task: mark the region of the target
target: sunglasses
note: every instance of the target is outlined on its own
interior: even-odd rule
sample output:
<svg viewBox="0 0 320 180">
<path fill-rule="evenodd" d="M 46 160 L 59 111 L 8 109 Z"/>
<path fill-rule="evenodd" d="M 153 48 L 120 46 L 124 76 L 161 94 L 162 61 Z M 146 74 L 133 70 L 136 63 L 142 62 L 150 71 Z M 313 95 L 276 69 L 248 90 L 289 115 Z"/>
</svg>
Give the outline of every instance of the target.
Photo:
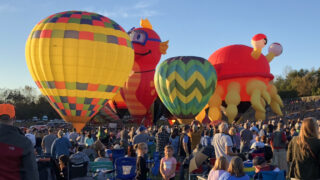
<svg viewBox="0 0 320 180">
<path fill-rule="evenodd" d="M 142 30 L 133 30 L 129 32 L 130 40 L 131 38 L 132 43 L 136 43 L 140 44 L 144 46 L 147 42 L 148 41 L 152 41 L 161 42 L 161 40 L 159 39 L 148 38 L 148 33 Z"/>
</svg>

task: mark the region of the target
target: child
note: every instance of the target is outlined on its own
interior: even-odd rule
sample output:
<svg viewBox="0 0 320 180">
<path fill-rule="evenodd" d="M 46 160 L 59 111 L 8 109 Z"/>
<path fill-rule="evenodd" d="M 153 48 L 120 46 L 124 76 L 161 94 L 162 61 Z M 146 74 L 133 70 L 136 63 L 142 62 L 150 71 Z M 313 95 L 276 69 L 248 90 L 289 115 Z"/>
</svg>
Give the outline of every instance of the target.
<svg viewBox="0 0 320 180">
<path fill-rule="evenodd" d="M 136 163 L 136 175 L 135 180 L 146 180 L 147 178 L 147 172 L 150 170 L 147 167 L 145 158 L 144 157 L 148 152 L 148 147 L 146 143 L 140 143 L 135 145 L 135 149 L 137 150 L 137 155 L 138 157 Z"/>
<path fill-rule="evenodd" d="M 167 145 L 166 147 L 165 145 L 165 149 L 164 154 L 165 152 L 165 157 L 162 158 L 160 164 L 160 172 L 164 180 L 174 180 L 176 167 L 177 162 L 175 158 L 173 156 L 174 149 L 173 148 L 171 145 Z"/>
</svg>

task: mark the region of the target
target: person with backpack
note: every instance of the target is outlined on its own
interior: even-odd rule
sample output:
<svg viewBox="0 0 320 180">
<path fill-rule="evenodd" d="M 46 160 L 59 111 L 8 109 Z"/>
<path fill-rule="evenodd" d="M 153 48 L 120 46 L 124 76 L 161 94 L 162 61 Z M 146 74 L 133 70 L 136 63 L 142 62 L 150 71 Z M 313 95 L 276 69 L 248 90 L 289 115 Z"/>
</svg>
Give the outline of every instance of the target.
<svg viewBox="0 0 320 180">
<path fill-rule="evenodd" d="M 188 134 L 190 131 L 190 127 L 189 125 L 185 125 L 183 128 L 183 131 L 180 137 L 180 146 L 179 148 L 180 162 L 182 162 L 182 166 L 180 168 L 180 180 L 184 180 L 185 170 L 185 169 L 189 167 L 189 163 L 188 161 L 191 154 L 192 149 L 191 148 L 191 140 Z"/>
<path fill-rule="evenodd" d="M 271 137 L 271 145 L 273 152 L 273 164 L 277 166 L 282 170 L 288 171 L 288 168 L 286 156 L 286 148 L 287 138 L 285 133 L 283 130 L 283 123 L 280 121 L 277 126 L 277 130 L 275 131 L 274 132 Z"/>
</svg>

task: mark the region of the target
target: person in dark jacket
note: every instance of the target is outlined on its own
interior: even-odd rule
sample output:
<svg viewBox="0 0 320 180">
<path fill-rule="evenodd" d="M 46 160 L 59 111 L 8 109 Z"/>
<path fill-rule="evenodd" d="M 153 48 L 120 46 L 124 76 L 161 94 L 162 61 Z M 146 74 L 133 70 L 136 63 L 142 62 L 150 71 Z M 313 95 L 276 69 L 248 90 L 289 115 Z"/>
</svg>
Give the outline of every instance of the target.
<svg viewBox="0 0 320 180">
<path fill-rule="evenodd" d="M 72 147 L 70 142 L 67 138 L 63 136 L 64 134 L 62 130 L 59 130 L 58 133 L 58 138 L 54 140 L 54 141 L 51 148 L 51 153 L 52 157 L 57 159 L 62 155 L 64 155 L 69 156 L 70 152 L 70 148 Z"/>
<path fill-rule="evenodd" d="M 13 126 L 13 120 L 15 116 L 15 110 L 13 105 L 7 104 L 0 104 L 0 179 L 11 180 L 21 179 L 26 180 L 38 180 L 39 178 L 38 170 L 33 146 L 29 140 L 18 128 Z"/>
<path fill-rule="evenodd" d="M 319 127 L 316 122 L 315 118 L 307 118 L 303 120 L 299 136 L 295 136 L 290 142 L 288 147 L 287 158 L 290 163 L 290 166 L 288 176 L 291 178 L 300 179 L 304 179 L 313 180 L 320 179 L 320 141 L 318 138 L 318 129 Z"/>
<path fill-rule="evenodd" d="M 147 144 L 142 142 L 142 143 L 137 144 L 136 143 L 135 148 L 137 151 L 137 155 L 138 155 L 136 163 L 136 175 L 135 180 L 146 180 L 147 178 L 147 174 L 149 170 L 146 164 L 146 161 L 144 157 L 148 152 L 148 148 Z"/>
</svg>

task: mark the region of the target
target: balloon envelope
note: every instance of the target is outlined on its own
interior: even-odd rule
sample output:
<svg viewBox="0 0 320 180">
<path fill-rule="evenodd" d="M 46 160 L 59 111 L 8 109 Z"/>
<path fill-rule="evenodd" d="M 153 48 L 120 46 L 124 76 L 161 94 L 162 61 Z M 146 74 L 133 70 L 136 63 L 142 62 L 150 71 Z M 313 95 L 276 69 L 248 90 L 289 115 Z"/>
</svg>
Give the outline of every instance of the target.
<svg viewBox="0 0 320 180">
<path fill-rule="evenodd" d="M 133 64 L 134 56 L 132 45 L 129 37 L 122 27 L 112 20 L 99 14 L 80 11 L 67 11 L 51 15 L 38 23 L 34 28 L 30 34 L 26 44 L 26 59 L 29 70 L 33 78 L 43 95 L 45 95 L 53 107 L 54 107 L 64 120 L 73 123 L 74 127 L 79 131 L 83 128 L 86 122 L 90 120 L 108 100 L 112 98 L 128 77 Z"/>
<path fill-rule="evenodd" d="M 155 86 L 158 94 L 160 98 L 164 104 L 172 114 L 186 123 L 184 120 L 190 119 L 194 119 L 197 114 L 203 109 L 208 102 L 215 89 L 216 84 L 217 80 L 216 72 L 213 66 L 205 59 L 199 57 L 187 56 L 180 56 L 171 58 L 161 63 L 156 70 L 155 77 Z"/>
</svg>

